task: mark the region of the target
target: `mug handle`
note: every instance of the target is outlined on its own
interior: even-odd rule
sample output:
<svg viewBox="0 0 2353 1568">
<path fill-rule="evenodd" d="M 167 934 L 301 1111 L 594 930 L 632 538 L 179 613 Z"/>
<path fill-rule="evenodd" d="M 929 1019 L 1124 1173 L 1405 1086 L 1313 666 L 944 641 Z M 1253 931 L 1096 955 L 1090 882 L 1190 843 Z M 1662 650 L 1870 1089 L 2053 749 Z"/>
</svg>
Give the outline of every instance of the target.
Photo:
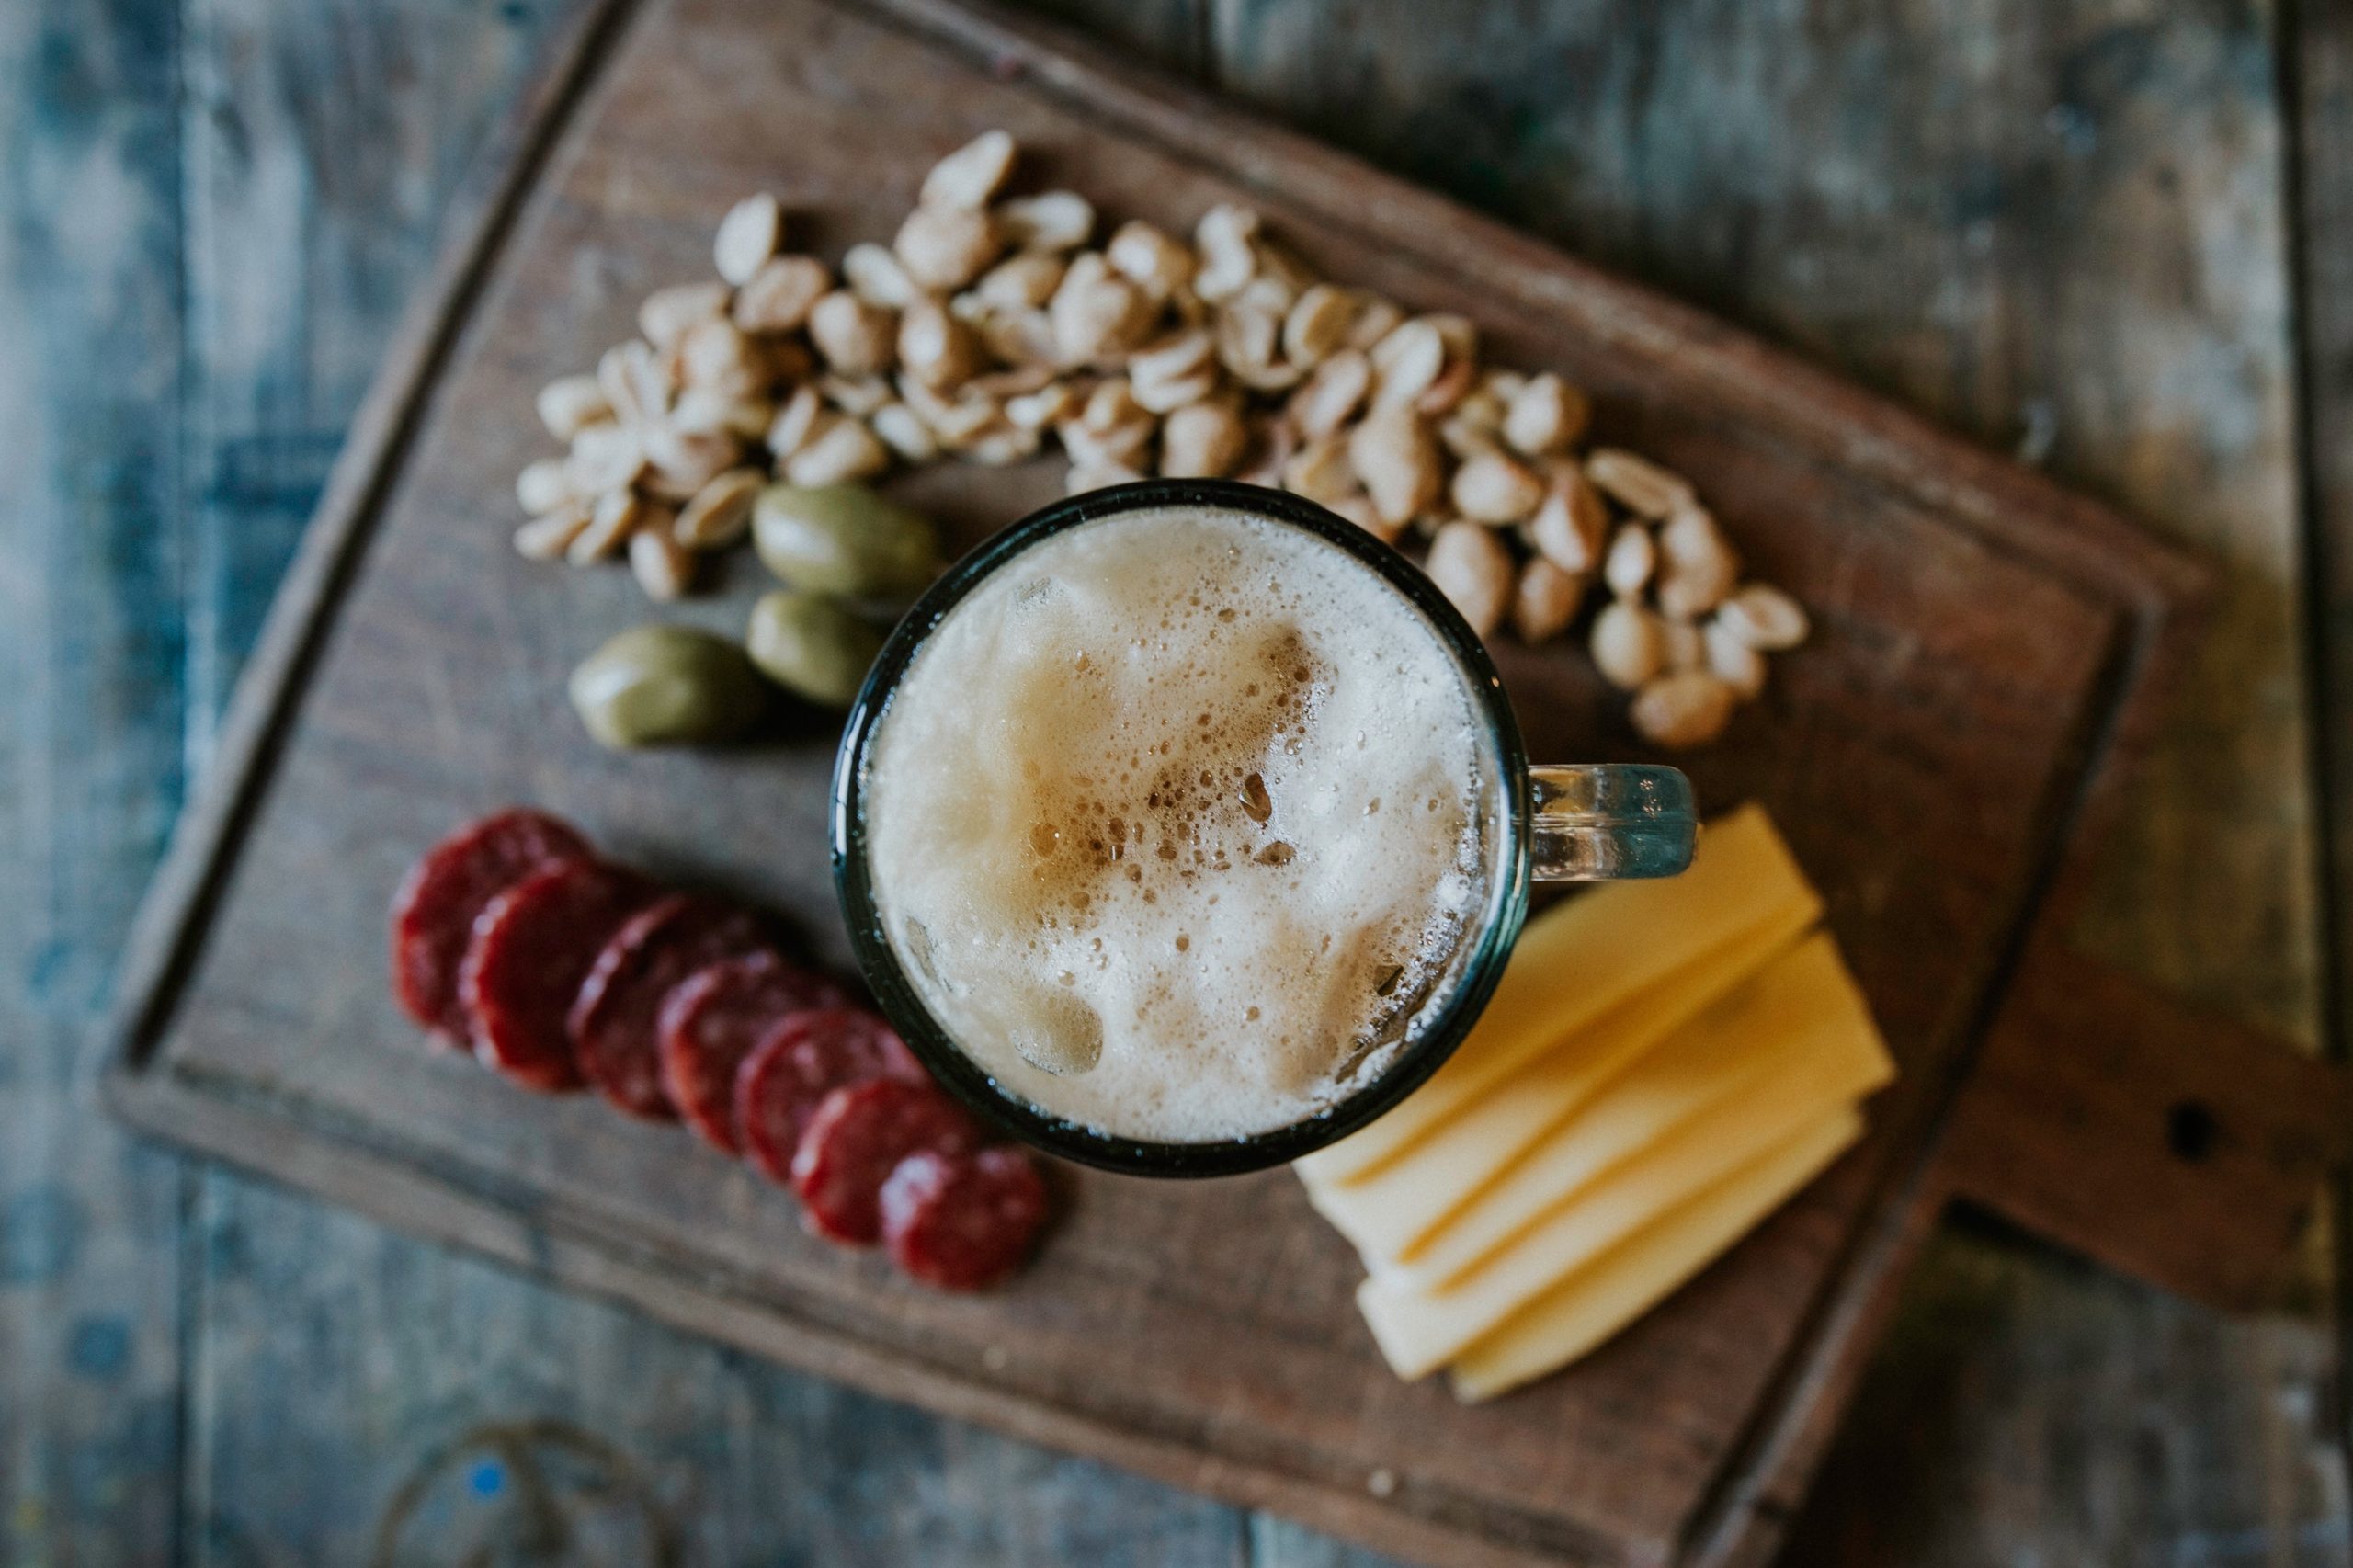
<svg viewBox="0 0 2353 1568">
<path fill-rule="evenodd" d="M 1530 871 L 1536 881 L 1586 881 L 1672 877 L 1688 869 L 1699 825 L 1689 779 L 1677 768 L 1647 765 L 1586 765 L 1582 766 L 1531 766 L 1529 770 L 1531 812 Z"/>
</svg>

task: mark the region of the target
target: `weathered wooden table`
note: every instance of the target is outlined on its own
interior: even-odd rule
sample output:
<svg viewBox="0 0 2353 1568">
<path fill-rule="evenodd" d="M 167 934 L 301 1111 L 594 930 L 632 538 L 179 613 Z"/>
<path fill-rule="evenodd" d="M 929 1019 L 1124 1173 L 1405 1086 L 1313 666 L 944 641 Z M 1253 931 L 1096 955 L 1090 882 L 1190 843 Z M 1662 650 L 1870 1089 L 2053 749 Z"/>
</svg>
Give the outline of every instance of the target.
<svg viewBox="0 0 2353 1568">
<path fill-rule="evenodd" d="M 621 1562 L 1326 1563 L 1368 1559 L 1300 1531 L 779 1372 L 268 1188 L 136 1146 L 90 1108 L 97 1020 L 124 926 L 360 390 L 446 220 L 475 199 L 465 173 L 533 82 L 567 1 L 23 0 L 0 15 L 0 425 L 17 437 L 0 506 L 0 1563 L 441 1562 L 484 1529 L 504 1529 L 514 1559 L 556 1561 L 563 1528 Z M 2353 865 L 2336 853 L 2352 802 L 2353 398 L 2353 17 L 2344 6 L 2143 7 L 2106 0 L 1430 6 L 1414 0 L 1059 0 L 1051 8 L 1127 48 L 1791 344 L 2217 551 L 2231 571 L 2220 623 L 2077 937 L 2135 970 L 2333 1050 L 2348 1024 L 2336 922 Z M 2332 1288 L 2341 1248 L 2318 1233 L 2296 1310 L 2254 1323 L 2223 1322 L 1964 1218 L 1933 1249 L 1789 1552 L 1791 1562 L 2344 1562 L 2353 1558 Z"/>
</svg>

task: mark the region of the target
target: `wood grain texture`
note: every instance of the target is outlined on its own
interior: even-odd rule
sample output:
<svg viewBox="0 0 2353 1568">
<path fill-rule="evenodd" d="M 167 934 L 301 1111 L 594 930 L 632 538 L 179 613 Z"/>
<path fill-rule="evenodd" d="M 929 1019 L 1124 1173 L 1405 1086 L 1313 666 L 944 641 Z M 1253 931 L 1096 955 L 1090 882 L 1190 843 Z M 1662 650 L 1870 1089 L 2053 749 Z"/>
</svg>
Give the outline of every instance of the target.
<svg viewBox="0 0 2353 1568">
<path fill-rule="evenodd" d="M 89 1106 L 99 1054 L 87 1048 L 110 995 L 110 963 L 176 808 L 182 786 L 181 536 L 173 525 L 181 453 L 167 409 L 180 375 L 173 18 L 150 5 L 59 0 L 0 8 L 0 422 L 11 454 L 0 479 L 0 1562 L 67 1564 L 166 1561 L 174 1548 L 179 1374 L 176 1235 L 182 1187 L 177 1162 L 96 1122 Z"/>
<path fill-rule="evenodd" d="M 696 267 L 711 214 L 747 182 L 798 181 L 786 196 L 847 234 L 881 225 L 931 153 L 985 123 L 1015 125 L 1056 174 L 1175 222 L 1223 191 L 1219 161 L 1238 158 L 1312 259 L 1364 224 L 1350 273 L 1416 301 L 1477 309 L 1506 357 L 1563 366 L 1603 392 L 1611 427 L 1694 472 L 1762 555 L 1844 631 L 1784 684 L 1785 722 L 1700 763 L 1704 789 L 1774 799 L 1831 894 L 1835 918 L 1913 1074 L 1885 1113 L 1913 1136 L 2024 891 L 2083 746 L 2105 726 L 2106 678 L 2127 608 L 2193 580 L 2131 531 L 1722 335 L 1300 146 L 1248 135 L 1033 59 L 1078 108 L 1175 144 L 1108 142 L 1061 107 L 996 85 L 1025 44 L 939 18 L 988 64 L 920 121 L 878 135 L 865 100 L 959 65 L 833 11 L 810 11 L 788 43 L 779 16 L 709 5 L 676 26 L 635 25 L 596 101 L 619 108 L 563 151 L 485 296 L 493 324 L 470 334 L 425 427 L 235 877 L 244 887 L 303 889 L 302 909 L 231 893 L 168 1055 L 175 1076 L 278 1105 L 306 1104 L 391 1160 L 493 1189 L 525 1186 L 547 1235 L 678 1254 L 671 1271 L 729 1270 L 766 1309 L 932 1361 L 979 1332 L 1006 1354 L 994 1379 L 1029 1403 L 1180 1452 L 1204 1403 L 1219 1411 L 1209 1460 L 1176 1474 L 1242 1496 L 1278 1498 L 1385 1538 L 1438 1528 L 1513 1548 L 1649 1553 L 1677 1544 L 1791 1335 L 1871 1167 L 1859 1162 L 1608 1355 L 1551 1387 L 1574 1415 L 1516 1401 L 1468 1415 L 1375 1381 L 1389 1417 L 1367 1418 L 1362 1347 L 1299 1339 L 1302 1325 L 1345 1308 L 1347 1279 L 1283 1238 L 1324 1236 L 1287 1184 L 1237 1183 L 1180 1210 L 1127 1186 L 1094 1183 L 1030 1299 L 1079 1304 L 1168 1345 L 1214 1338 L 1214 1358 L 1095 1368 L 1119 1335 L 1047 1324 L 1015 1293 L 995 1311 L 916 1300 L 876 1324 L 858 1275 L 733 1198 L 713 1217 L 710 1173 L 681 1166 L 675 1145 L 571 1107 L 533 1114 L 552 1142 L 413 1050 L 315 1052 L 295 1042 L 387 1039 L 373 983 L 314 983 L 371 938 L 401 846 L 422 844 L 483 790 L 545 800 L 682 869 L 724 835 L 770 899 L 829 910 L 813 835 L 777 806 L 822 797 L 824 744 L 721 760 L 592 758 L 560 717 L 537 714 L 581 607 L 533 622 L 547 596 L 480 519 L 518 460 L 503 415 L 556 369 L 548 343 L 577 341 L 654 281 Z M 1540 749 L 1596 745 L 1599 692 L 1569 665 L 1521 657 L 1506 671 Z M 962 526 L 1017 513 L 1051 476 L 1013 473 L 923 484 Z M 856 142 L 794 169 L 708 167 L 717 115 L 751 147 L 828 148 L 855 119 Z M 1487 249 L 1483 298 L 1412 244 L 1435 233 Z M 1285 1301 L 1210 1302 L 1180 1284 L 1198 1277 L 1284 1279 Z M 666 1303 L 629 1267 L 632 1298 L 717 1332 L 752 1332 L 688 1292 Z M 780 44 L 828 87 L 822 99 L 776 94 L 761 56 Z M 1134 1236 L 1157 1233 L 1180 1267 L 1136 1281 Z M 1395 1460 L 1397 1504 L 1369 1506 L 1359 1477 Z M 484 744 L 521 722 L 551 739 L 535 756 Z M 1799 517 L 1748 515 L 1757 497 L 1815 496 Z M 592 619 L 619 585 L 572 585 Z M 1927 654 L 1891 662 L 1870 653 L 1901 634 Z M 1682 1410 L 1676 1438 L 1633 1411 Z M 2006 820 L 1956 808 L 1990 799 L 2016 803 Z M 1430 1443 L 1436 1422 L 1481 1430 Z M 1839 421 L 1875 444 L 1837 446 Z M 455 1161 L 501 1165 L 459 1178 Z M 1382 1426 L 1422 1440 L 1383 1447 Z"/>
<path fill-rule="evenodd" d="M 190 1562 L 365 1561 L 375 1547 L 511 1536 L 529 1519 L 520 1453 L 578 1484 L 579 1442 L 607 1444 L 624 1502 L 569 1501 L 569 1526 L 620 1561 L 905 1562 L 933 1552 L 971 1563 L 1059 1561 L 1188 1564 L 1234 1562 L 1243 1525 L 1230 1510 L 695 1343 L 610 1309 L 210 1170 L 193 1210 L 187 1529 Z M 322 7 L 229 4 L 195 6 L 188 48 L 199 108 L 188 128 L 199 221 L 190 240 L 197 298 L 192 427 L 208 475 L 198 490 L 199 644 L 190 677 L 210 704 L 242 659 L 394 322 L 425 276 L 467 171 L 576 7 Z M 510 1479 L 485 1498 L 485 1463 Z M 289 1386 L 310 1391 L 292 1413 L 279 1395 Z M 410 1482 L 422 1499 L 396 1521 Z M 779 1509 L 777 1476 L 794 1481 Z"/>
</svg>

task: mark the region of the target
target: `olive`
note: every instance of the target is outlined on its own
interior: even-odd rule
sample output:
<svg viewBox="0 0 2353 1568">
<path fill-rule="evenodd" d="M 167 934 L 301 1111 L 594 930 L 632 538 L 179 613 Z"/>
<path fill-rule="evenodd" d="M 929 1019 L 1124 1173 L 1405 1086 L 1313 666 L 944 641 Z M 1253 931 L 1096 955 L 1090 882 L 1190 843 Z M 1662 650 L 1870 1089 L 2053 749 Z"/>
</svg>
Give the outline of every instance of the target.
<svg viewBox="0 0 2353 1568">
<path fill-rule="evenodd" d="M 754 607 L 746 639 L 747 651 L 754 664 L 773 681 L 816 704 L 837 709 L 849 707 L 884 642 L 883 634 L 832 597 L 790 590 L 767 593 Z"/>
<path fill-rule="evenodd" d="M 572 674 L 568 689 L 573 705 L 593 738 L 610 747 L 624 748 L 722 742 L 741 735 L 757 720 L 767 701 L 766 687 L 744 649 L 722 636 L 686 626 L 649 623 L 618 634 L 585 660 Z"/>
<path fill-rule="evenodd" d="M 754 536 L 758 555 L 772 573 L 794 588 L 856 598 L 885 598 L 907 596 L 925 585 L 938 569 L 939 551 L 937 531 L 927 518 L 860 485 L 846 483 L 818 487 L 772 486 L 762 492 L 754 509 Z"/>
</svg>

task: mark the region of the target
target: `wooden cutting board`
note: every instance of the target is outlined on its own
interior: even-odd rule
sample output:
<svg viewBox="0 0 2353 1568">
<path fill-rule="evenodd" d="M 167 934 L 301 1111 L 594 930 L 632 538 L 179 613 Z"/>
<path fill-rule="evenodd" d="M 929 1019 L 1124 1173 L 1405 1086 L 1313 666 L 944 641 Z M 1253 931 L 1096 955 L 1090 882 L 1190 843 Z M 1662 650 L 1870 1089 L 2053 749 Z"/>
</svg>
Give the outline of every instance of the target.
<svg viewBox="0 0 2353 1568">
<path fill-rule="evenodd" d="M 238 698 L 215 787 L 188 818 L 132 945 L 111 1102 L 134 1121 L 189 1145 L 823 1373 L 1444 1563 L 1752 1562 L 1770 1551 L 1919 1236 L 1957 1186 L 2131 1268 L 2227 1303 L 2258 1301 L 2341 1125 L 2334 1074 L 2077 964 L 2032 926 L 2154 715 L 2208 581 L 2203 567 L 2117 517 L 1695 313 L 1597 274 L 1460 209 L 1030 28 L 931 0 L 616 0 L 585 21 L 518 136 L 498 195 L 382 374 Z M 887 237 L 937 155 L 995 125 L 1031 149 L 1028 177 L 1087 191 L 1107 212 L 1184 227 L 1214 200 L 1247 200 L 1329 275 L 1480 321 L 1497 361 L 1562 369 L 1597 393 L 1601 432 L 1692 474 L 1759 569 L 1813 607 L 1820 631 L 1720 745 L 1687 762 L 1707 802 L 1766 801 L 1812 874 L 1904 1070 L 1865 1146 L 1673 1301 L 1572 1372 L 1483 1408 L 1389 1376 L 1351 1306 L 1357 1263 L 1283 1173 L 1188 1186 L 1067 1173 L 1068 1211 L 1037 1266 L 1001 1295 L 949 1298 L 801 1234 L 791 1199 L 675 1130 L 628 1122 L 591 1099 L 530 1097 L 421 1042 L 385 995 L 385 899 L 417 850 L 468 815 L 522 801 L 568 814 L 620 857 L 773 903 L 841 962 L 823 828 L 834 734 L 814 730 L 731 753 L 615 757 L 585 741 L 562 698 L 569 666 L 647 608 L 628 576 L 527 564 L 508 548 L 515 471 L 547 449 L 530 394 L 631 332 L 636 301 L 658 284 L 706 276 L 714 219 L 747 190 L 777 191 L 810 249 Z M 1644 755 L 1579 654 L 1503 648 L 1498 658 L 1535 755 L 1578 761 Z M 1058 462 L 1012 471 L 942 468 L 899 483 L 970 542 L 1058 492 Z M 744 558 L 684 618 L 738 629 L 759 573 Z"/>
</svg>

